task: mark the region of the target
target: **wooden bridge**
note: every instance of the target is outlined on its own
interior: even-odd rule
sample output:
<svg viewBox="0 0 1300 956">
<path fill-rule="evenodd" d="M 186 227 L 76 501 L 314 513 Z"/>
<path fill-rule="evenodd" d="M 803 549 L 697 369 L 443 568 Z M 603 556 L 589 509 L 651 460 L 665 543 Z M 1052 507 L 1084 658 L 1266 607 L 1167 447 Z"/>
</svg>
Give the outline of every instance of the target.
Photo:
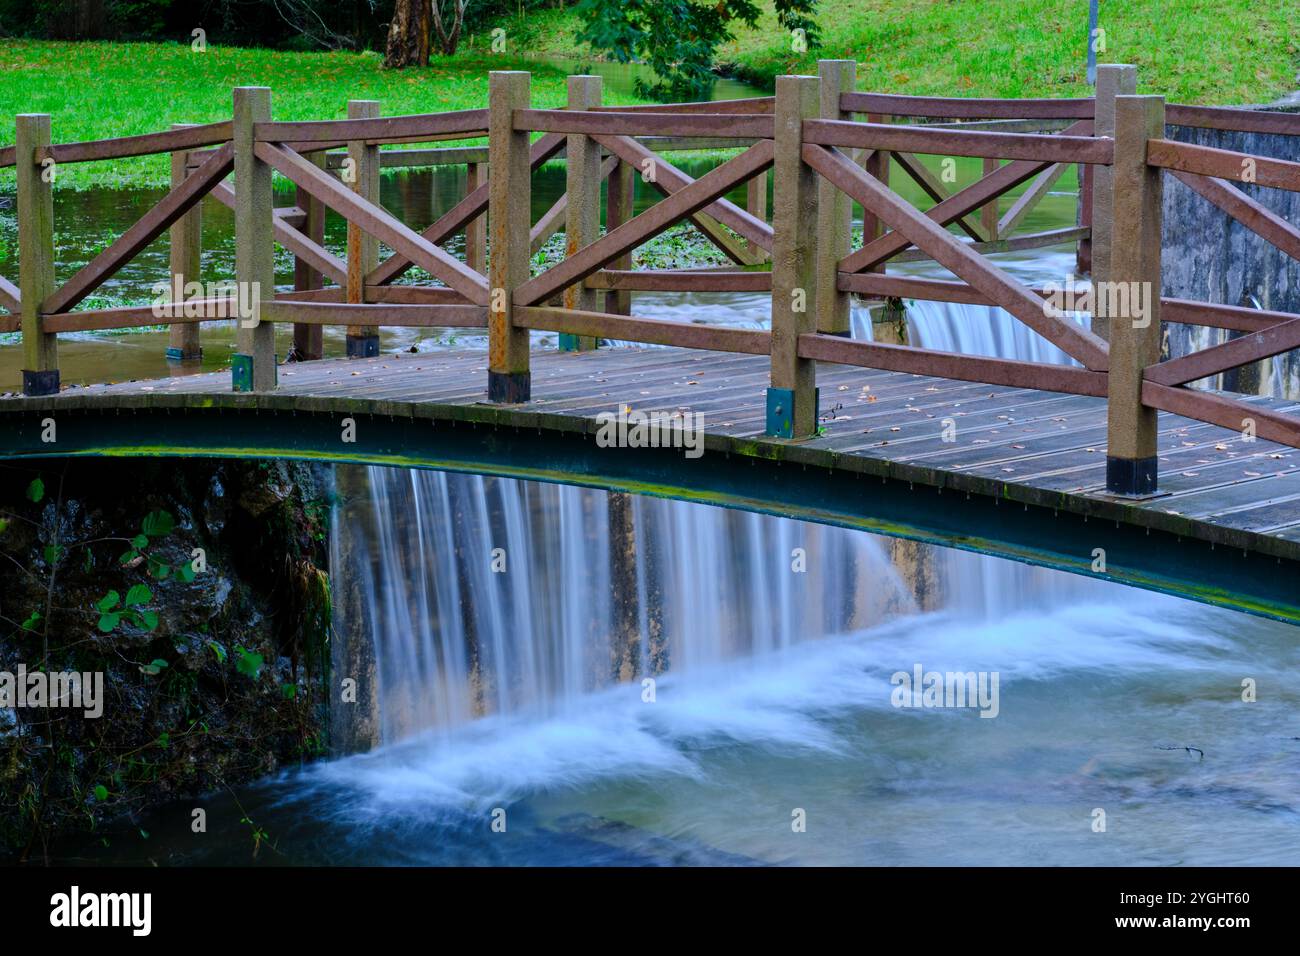
<svg viewBox="0 0 1300 956">
<path fill-rule="evenodd" d="M 347 121 L 272 122 L 269 89 L 236 89 L 233 121 L 116 140 L 53 145 L 48 116 L 19 116 L 16 143 L 0 153 L 18 171 L 20 284 L 0 283 L 0 330 L 23 332 L 23 396 L 0 400 L 0 450 L 9 457 L 121 454 L 279 455 L 415 465 L 556 480 L 702 500 L 949 544 L 1158 589 L 1287 620 L 1300 621 L 1300 510 L 1296 471 L 1300 405 L 1188 387 L 1194 382 L 1300 347 L 1300 316 L 1160 297 L 1160 191 L 1166 170 L 1287 254 L 1300 259 L 1300 232 L 1231 184 L 1235 181 L 1300 191 L 1300 163 L 1177 143 L 1165 138 L 1165 124 L 1300 134 L 1300 116 L 1165 104 L 1160 96 L 1136 96 L 1132 67 L 1101 67 L 1096 98 L 1022 101 L 924 98 L 855 92 L 852 61 L 825 61 L 818 77 L 779 77 L 773 99 L 613 109 L 601 106 L 598 77 L 570 77 L 568 109 L 532 109 L 528 73 L 493 73 L 487 110 L 382 118 L 373 102 L 351 102 Z M 198 202 L 206 194 L 235 207 L 237 287 L 253 308 L 241 316 L 231 373 L 59 390 L 58 334 L 170 322 L 175 356 L 196 355 L 200 322 L 227 320 L 240 297 L 125 308 L 72 311 L 135 254 L 170 228 L 172 274 L 179 287 L 198 276 Z M 171 152 L 174 187 L 136 226 L 56 288 L 49 164 Z M 847 339 L 850 295 L 999 305 L 1078 363 L 1058 366 Z M 467 196 L 422 232 L 410 229 L 377 202 L 381 164 L 466 163 Z M 771 329 L 755 330 L 630 316 L 630 292 L 637 291 L 771 292 Z M 998 251 L 1072 241 L 1091 276 L 1092 327 L 1063 314 L 1061 288 L 1028 288 L 987 258 Z M 704 413 L 706 456 L 690 460 L 676 448 L 602 448 L 597 415 L 628 407 Z M 735 263 L 726 269 L 632 271 L 631 250 L 683 220 L 692 222 Z M 379 358 L 378 326 L 486 328 L 489 350 Z M 1071 164 L 1081 169 L 1079 226 L 1018 236 L 1025 215 Z M 530 217 L 530 173 L 564 151 L 567 193 L 537 224 Z M 1171 322 L 1227 329 L 1237 337 L 1188 356 L 1163 356 L 1162 327 Z M 916 156 L 981 158 L 985 176 L 953 193 Z M 688 145 L 731 146 L 735 154 L 694 180 L 661 155 Z M 889 260 L 929 257 L 956 278 L 936 281 L 886 273 Z M 532 275 L 532 251 L 562 225 L 568 253 L 558 265 Z M 887 186 L 891 167 L 912 176 L 935 204 L 921 212 Z M 323 247 L 325 206 L 349 222 L 346 260 Z M 321 360 L 323 325 L 347 325 L 348 360 Z M 295 288 L 273 293 L 275 244 L 296 255 Z M 298 364 L 276 364 L 274 324 L 293 323 Z M 270 184 L 276 171 L 298 186 L 297 208 L 274 210 Z M 385 151 L 379 146 L 486 137 L 488 146 Z M 632 189 L 638 175 L 664 198 L 633 216 Z M 535 330 L 561 333 L 560 353 L 529 347 Z M 853 202 L 864 208 L 863 244 L 850 241 Z M 594 350 L 602 339 L 667 347 Z M 439 245 L 463 231 L 464 261 Z M 1001 218 L 996 200 L 1028 182 Z M 399 281 L 415 265 L 434 280 Z M 605 231 L 600 230 L 601 188 L 607 180 Z M 744 208 L 725 197 L 745 185 Z"/>
</svg>

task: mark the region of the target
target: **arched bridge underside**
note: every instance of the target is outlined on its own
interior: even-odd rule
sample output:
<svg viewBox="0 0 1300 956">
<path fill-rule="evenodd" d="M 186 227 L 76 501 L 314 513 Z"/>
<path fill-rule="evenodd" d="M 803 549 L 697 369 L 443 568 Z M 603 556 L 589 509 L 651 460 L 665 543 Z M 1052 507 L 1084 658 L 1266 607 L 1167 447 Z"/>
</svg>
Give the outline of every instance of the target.
<svg viewBox="0 0 1300 956">
<path fill-rule="evenodd" d="M 764 437 L 769 358 L 661 348 L 535 354 L 531 402 L 515 406 L 486 403 L 486 353 L 459 351 L 282 365 L 275 393 L 232 393 L 229 372 L 65 390 L 57 396 L 0 398 L 0 454 L 9 459 L 96 456 L 286 457 L 429 468 L 560 482 L 721 505 L 915 539 L 1107 579 L 1300 624 L 1300 451 L 1172 415 L 1160 415 L 1161 496 L 1138 501 L 1105 495 L 1105 402 L 1101 399 L 830 365 L 818 368 L 822 435 L 802 442 Z M 603 446 L 598 415 L 620 410 L 702 414 L 703 454 L 690 458 L 682 448 Z M 1294 414 L 1298 403 L 1251 399 L 1266 407 Z"/>
</svg>

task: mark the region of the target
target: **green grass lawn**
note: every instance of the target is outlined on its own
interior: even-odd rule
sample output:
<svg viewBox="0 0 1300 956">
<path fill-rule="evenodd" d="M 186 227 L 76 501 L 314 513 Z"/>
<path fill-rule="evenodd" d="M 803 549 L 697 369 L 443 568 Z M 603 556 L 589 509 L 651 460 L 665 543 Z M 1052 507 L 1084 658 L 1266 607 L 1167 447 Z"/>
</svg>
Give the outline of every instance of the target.
<svg viewBox="0 0 1300 956">
<path fill-rule="evenodd" d="M 498 55 L 473 51 L 438 59 L 427 69 L 385 71 L 376 53 L 292 53 L 212 46 L 198 54 L 187 45 L 1 41 L 0 51 L 0 146 L 12 142 L 15 113 L 50 112 L 56 143 L 161 131 L 178 122 L 199 123 L 227 119 L 233 86 L 270 85 L 275 118 L 287 120 L 343 118 L 349 98 L 378 99 L 386 115 L 484 107 L 489 69 L 528 69 L 534 73 L 534 101 L 541 106 L 559 106 L 565 98 L 563 71 L 521 56 L 591 56 L 572 40 L 578 24 L 571 9 L 535 11 L 506 21 L 511 53 Z M 821 49 L 796 55 L 769 10 L 755 29 L 742 31 L 720 54 L 729 71 L 767 88 L 781 72 L 814 72 L 817 58 L 855 58 L 859 63 L 859 89 L 916 94 L 1016 97 L 1087 95 L 1083 63 L 1086 22 L 1086 0 L 820 0 Z M 1165 93 L 1172 102 L 1218 104 L 1263 102 L 1295 88 L 1300 57 L 1300 25 L 1294 15 L 1294 0 L 1102 0 L 1102 21 L 1108 46 L 1101 61 L 1138 63 L 1141 91 Z M 58 187 L 165 184 L 168 176 L 166 156 L 72 166 L 59 170 Z M 0 189 L 12 188 L 12 170 L 0 171 Z M 607 91 L 608 103 L 630 102 L 628 96 Z"/>
<path fill-rule="evenodd" d="M 1068 97 L 1088 94 L 1084 66 L 1087 32 L 1087 0 L 820 0 L 817 16 L 824 40 L 820 49 L 803 55 L 792 52 L 790 39 L 777 25 L 768 0 L 759 0 L 767 10 L 755 29 L 743 29 L 718 54 L 727 71 L 770 89 L 776 75 L 814 72 L 817 58 L 857 59 L 859 89 L 904 94 L 1012 97 Z M 1140 92 L 1165 94 L 1171 102 L 1210 104 L 1263 103 L 1300 86 L 1300 25 L 1295 0 L 1101 0 L 1100 26 L 1106 31 L 1106 48 L 1099 61 L 1138 64 Z M 522 42 L 535 53 L 589 55 L 571 42 L 578 22 L 571 10 L 530 12 Z"/>
<path fill-rule="evenodd" d="M 50 112 L 55 142 L 83 141 L 165 130 L 173 123 L 204 123 L 231 118 L 233 86 L 264 85 L 272 88 L 273 117 L 280 120 L 344 119 L 348 99 L 376 99 L 386 115 L 480 108 L 487 105 L 488 71 L 498 69 L 529 69 L 533 74 L 533 101 L 544 108 L 562 105 L 565 99 L 564 71 L 502 55 L 468 53 L 437 61 L 430 68 L 395 71 L 381 69 L 379 54 L 281 52 L 211 46 L 203 53 L 192 52 L 188 45 L 2 41 L 0 49 L 0 145 L 13 143 L 15 113 Z M 59 170 L 56 187 L 166 184 L 170 173 L 166 155 L 121 161 L 68 165 Z M 0 187 L 12 188 L 13 170 L 0 171 Z M 628 102 L 610 92 L 607 103 Z"/>
</svg>

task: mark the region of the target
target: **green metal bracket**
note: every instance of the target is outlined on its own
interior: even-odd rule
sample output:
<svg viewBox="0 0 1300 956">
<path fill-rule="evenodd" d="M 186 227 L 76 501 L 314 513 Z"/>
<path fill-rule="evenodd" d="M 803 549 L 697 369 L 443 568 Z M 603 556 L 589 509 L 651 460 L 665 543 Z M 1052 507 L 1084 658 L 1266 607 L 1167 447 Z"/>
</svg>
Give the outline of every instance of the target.
<svg viewBox="0 0 1300 956">
<path fill-rule="evenodd" d="M 773 437 L 786 438 L 794 438 L 793 427 L 795 392 L 790 389 L 768 387 L 766 395 L 766 434 Z M 814 419 L 819 414 L 820 404 L 819 389 L 814 389 Z"/>
<path fill-rule="evenodd" d="M 583 336 L 567 333 L 559 333 L 558 340 L 558 350 L 562 352 L 594 351 L 598 346 L 598 340 L 590 336 Z"/>
<path fill-rule="evenodd" d="M 253 392 L 253 373 L 254 361 L 253 356 L 239 353 L 235 353 L 232 357 L 231 371 L 232 375 L 232 392 Z M 275 371 L 275 383 L 278 384 L 278 362 L 273 355 L 273 360 Z"/>
<path fill-rule="evenodd" d="M 239 392 L 251 392 L 253 387 L 253 356 L 235 353 L 232 357 L 231 369 L 232 375 L 232 391 Z"/>
</svg>

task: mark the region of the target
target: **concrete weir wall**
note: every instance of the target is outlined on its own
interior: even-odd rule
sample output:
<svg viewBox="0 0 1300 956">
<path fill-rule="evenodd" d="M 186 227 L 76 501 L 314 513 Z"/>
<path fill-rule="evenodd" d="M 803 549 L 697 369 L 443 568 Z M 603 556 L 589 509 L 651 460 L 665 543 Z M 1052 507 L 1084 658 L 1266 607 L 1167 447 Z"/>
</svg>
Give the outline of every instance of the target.
<svg viewBox="0 0 1300 956">
<path fill-rule="evenodd" d="M 375 597 L 362 584 L 368 577 L 361 573 L 362 563 L 371 560 L 365 552 L 360 520 L 339 520 L 344 510 L 336 508 L 331 535 L 331 568 L 333 603 L 333 626 L 331 638 L 331 701 L 329 726 L 332 751 L 337 755 L 367 751 L 378 745 L 380 738 L 377 665 L 372 627 Z M 335 468 L 335 494 L 354 509 L 368 509 L 369 489 L 364 466 L 342 465 Z"/>
<path fill-rule="evenodd" d="M 1257 306 L 1264 309 L 1300 313 L 1300 264 L 1219 210 L 1171 175 L 1164 178 L 1162 279 L 1163 295 L 1231 305 Z M 1170 126 L 1167 136 L 1176 141 L 1300 162 L 1300 137 Z M 1278 385 L 1293 395 L 1300 378 L 1300 352 L 1283 355 L 1276 371 L 1269 363 L 1257 363 L 1265 368 L 1242 369 L 1237 381 L 1215 383 L 1249 392 L 1268 392 Z M 1300 193 L 1252 185 L 1232 184 L 1292 224 L 1300 223 Z M 1171 355 L 1180 355 L 1225 340 L 1227 332 L 1177 325 L 1170 327 L 1168 347 Z"/>
</svg>

